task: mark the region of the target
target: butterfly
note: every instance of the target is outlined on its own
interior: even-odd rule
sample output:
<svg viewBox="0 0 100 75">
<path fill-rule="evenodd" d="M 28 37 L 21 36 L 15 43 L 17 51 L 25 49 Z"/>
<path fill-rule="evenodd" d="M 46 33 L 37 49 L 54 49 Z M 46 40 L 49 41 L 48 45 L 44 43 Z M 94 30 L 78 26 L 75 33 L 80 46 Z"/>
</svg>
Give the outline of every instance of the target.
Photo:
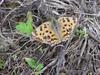
<svg viewBox="0 0 100 75">
<path fill-rule="evenodd" d="M 36 32 L 32 32 L 32 35 L 40 40 L 44 43 L 48 44 L 53 45 L 60 43 L 61 41 L 65 41 L 68 40 L 69 36 L 70 38 L 70 35 L 74 29 L 77 21 L 77 19 L 72 17 L 61 17 L 59 18 L 58 19 L 56 25 L 51 22 L 49 21 L 43 23 L 36 28 Z M 56 26 L 56 29 L 55 27 Z"/>
</svg>

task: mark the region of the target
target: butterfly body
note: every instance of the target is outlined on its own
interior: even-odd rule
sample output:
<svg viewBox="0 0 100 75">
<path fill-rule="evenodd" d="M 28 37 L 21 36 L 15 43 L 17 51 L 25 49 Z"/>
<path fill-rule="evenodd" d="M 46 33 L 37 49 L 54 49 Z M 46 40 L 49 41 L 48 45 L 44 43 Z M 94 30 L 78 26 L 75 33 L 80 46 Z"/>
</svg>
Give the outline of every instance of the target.
<svg viewBox="0 0 100 75">
<path fill-rule="evenodd" d="M 54 28 L 56 27 L 51 25 L 56 25 L 52 23 L 48 21 L 49 22 L 45 22 L 38 27 L 36 28 L 36 32 L 34 33 L 35 32 L 31 33 L 35 36 L 34 37 L 38 38 L 44 43 L 51 44 L 49 45 L 54 45 L 60 43 L 62 41 L 68 40 L 68 39 L 74 28 L 76 24 L 76 20 L 75 20 L 71 17 L 60 17 L 57 21 L 57 25 L 55 26 L 59 28 Z"/>
</svg>

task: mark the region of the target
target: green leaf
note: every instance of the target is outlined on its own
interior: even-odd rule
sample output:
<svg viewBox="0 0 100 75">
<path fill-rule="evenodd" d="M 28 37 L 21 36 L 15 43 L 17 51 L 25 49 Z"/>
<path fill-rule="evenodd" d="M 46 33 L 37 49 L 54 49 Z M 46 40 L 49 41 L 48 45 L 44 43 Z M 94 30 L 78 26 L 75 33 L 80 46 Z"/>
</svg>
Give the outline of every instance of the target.
<svg viewBox="0 0 100 75">
<path fill-rule="evenodd" d="M 17 31 L 18 31 L 23 34 L 31 35 L 32 31 L 35 31 L 35 27 L 32 26 L 33 23 L 32 14 L 30 11 L 28 11 L 27 16 L 27 21 L 25 22 L 19 22 L 16 27 Z M 34 29 L 33 30 L 33 28 L 34 28 Z"/>
<path fill-rule="evenodd" d="M 32 12 L 28 11 L 27 15 L 27 19 L 26 24 L 28 25 L 28 29 L 30 29 L 30 32 L 35 31 L 35 26 L 34 28 L 35 24 L 32 28 L 33 21 L 32 16 Z"/>
<path fill-rule="evenodd" d="M 39 64 L 38 62 L 36 69 L 38 71 L 42 70 L 44 66 L 43 64 Z"/>
<path fill-rule="evenodd" d="M 35 69 L 36 67 L 36 60 L 32 58 L 25 58 L 25 61 L 30 68 Z"/>
<path fill-rule="evenodd" d="M 33 21 L 32 16 L 32 14 L 29 10 L 27 13 L 27 19 L 26 23 L 27 25 L 31 25 Z"/>
<path fill-rule="evenodd" d="M 41 73 L 35 72 L 35 75 L 39 75 Z"/>
<path fill-rule="evenodd" d="M 4 60 L 0 58 L 0 69 L 3 69 L 4 67 L 5 61 Z"/>
<path fill-rule="evenodd" d="M 27 31 L 26 30 L 27 28 L 26 23 L 22 22 L 19 22 L 16 27 L 17 30 L 22 33 L 26 33 Z"/>
<path fill-rule="evenodd" d="M 84 28 L 80 27 L 79 28 L 75 30 L 75 35 L 82 38 L 83 37 L 84 37 L 86 33 L 85 34 Z"/>
<path fill-rule="evenodd" d="M 25 58 L 25 61 L 30 68 L 37 71 L 43 70 L 41 69 L 45 66 L 43 64 L 39 63 L 37 63 L 37 60 L 33 58 Z"/>
</svg>

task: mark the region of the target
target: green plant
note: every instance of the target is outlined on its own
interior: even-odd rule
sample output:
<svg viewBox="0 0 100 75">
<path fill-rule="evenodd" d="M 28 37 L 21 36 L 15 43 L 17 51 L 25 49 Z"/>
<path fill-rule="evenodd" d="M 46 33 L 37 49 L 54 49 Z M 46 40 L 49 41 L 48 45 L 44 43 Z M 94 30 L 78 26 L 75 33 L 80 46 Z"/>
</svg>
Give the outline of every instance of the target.
<svg viewBox="0 0 100 75">
<path fill-rule="evenodd" d="M 5 61 L 4 60 L 0 58 L 0 69 L 3 69 L 4 67 Z"/>
<path fill-rule="evenodd" d="M 33 24 L 32 13 L 29 11 L 28 10 L 27 17 L 27 21 L 25 22 L 19 22 L 16 26 L 17 31 L 18 31 L 23 34 L 31 35 L 32 31 L 35 31 L 34 27 L 31 25 Z"/>
<path fill-rule="evenodd" d="M 37 60 L 33 58 L 25 58 L 25 61 L 29 68 L 30 67 L 33 71 L 34 69 L 37 73 L 36 74 L 38 75 L 38 72 L 42 70 L 44 66 L 43 64 L 37 62 Z"/>
<path fill-rule="evenodd" d="M 75 30 L 75 35 L 82 38 L 83 37 L 85 37 L 86 33 L 85 29 L 82 27 L 80 27 Z"/>
</svg>

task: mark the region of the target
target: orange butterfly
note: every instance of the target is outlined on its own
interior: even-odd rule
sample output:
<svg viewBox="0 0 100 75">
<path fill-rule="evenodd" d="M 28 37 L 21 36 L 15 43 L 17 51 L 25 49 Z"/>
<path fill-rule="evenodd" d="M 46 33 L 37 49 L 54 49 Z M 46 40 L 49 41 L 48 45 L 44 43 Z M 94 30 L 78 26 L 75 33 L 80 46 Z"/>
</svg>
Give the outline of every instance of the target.
<svg viewBox="0 0 100 75">
<path fill-rule="evenodd" d="M 60 43 L 62 41 L 68 40 L 69 37 L 75 27 L 77 20 L 76 18 L 68 17 L 60 17 L 57 21 L 57 29 L 59 30 L 57 30 L 53 28 L 53 24 L 50 22 L 49 21 L 45 22 L 38 27 L 36 28 L 36 32 L 32 32 L 32 35 L 37 38 L 39 39 L 44 43 L 51 44 L 49 45 L 54 45 Z"/>
</svg>

